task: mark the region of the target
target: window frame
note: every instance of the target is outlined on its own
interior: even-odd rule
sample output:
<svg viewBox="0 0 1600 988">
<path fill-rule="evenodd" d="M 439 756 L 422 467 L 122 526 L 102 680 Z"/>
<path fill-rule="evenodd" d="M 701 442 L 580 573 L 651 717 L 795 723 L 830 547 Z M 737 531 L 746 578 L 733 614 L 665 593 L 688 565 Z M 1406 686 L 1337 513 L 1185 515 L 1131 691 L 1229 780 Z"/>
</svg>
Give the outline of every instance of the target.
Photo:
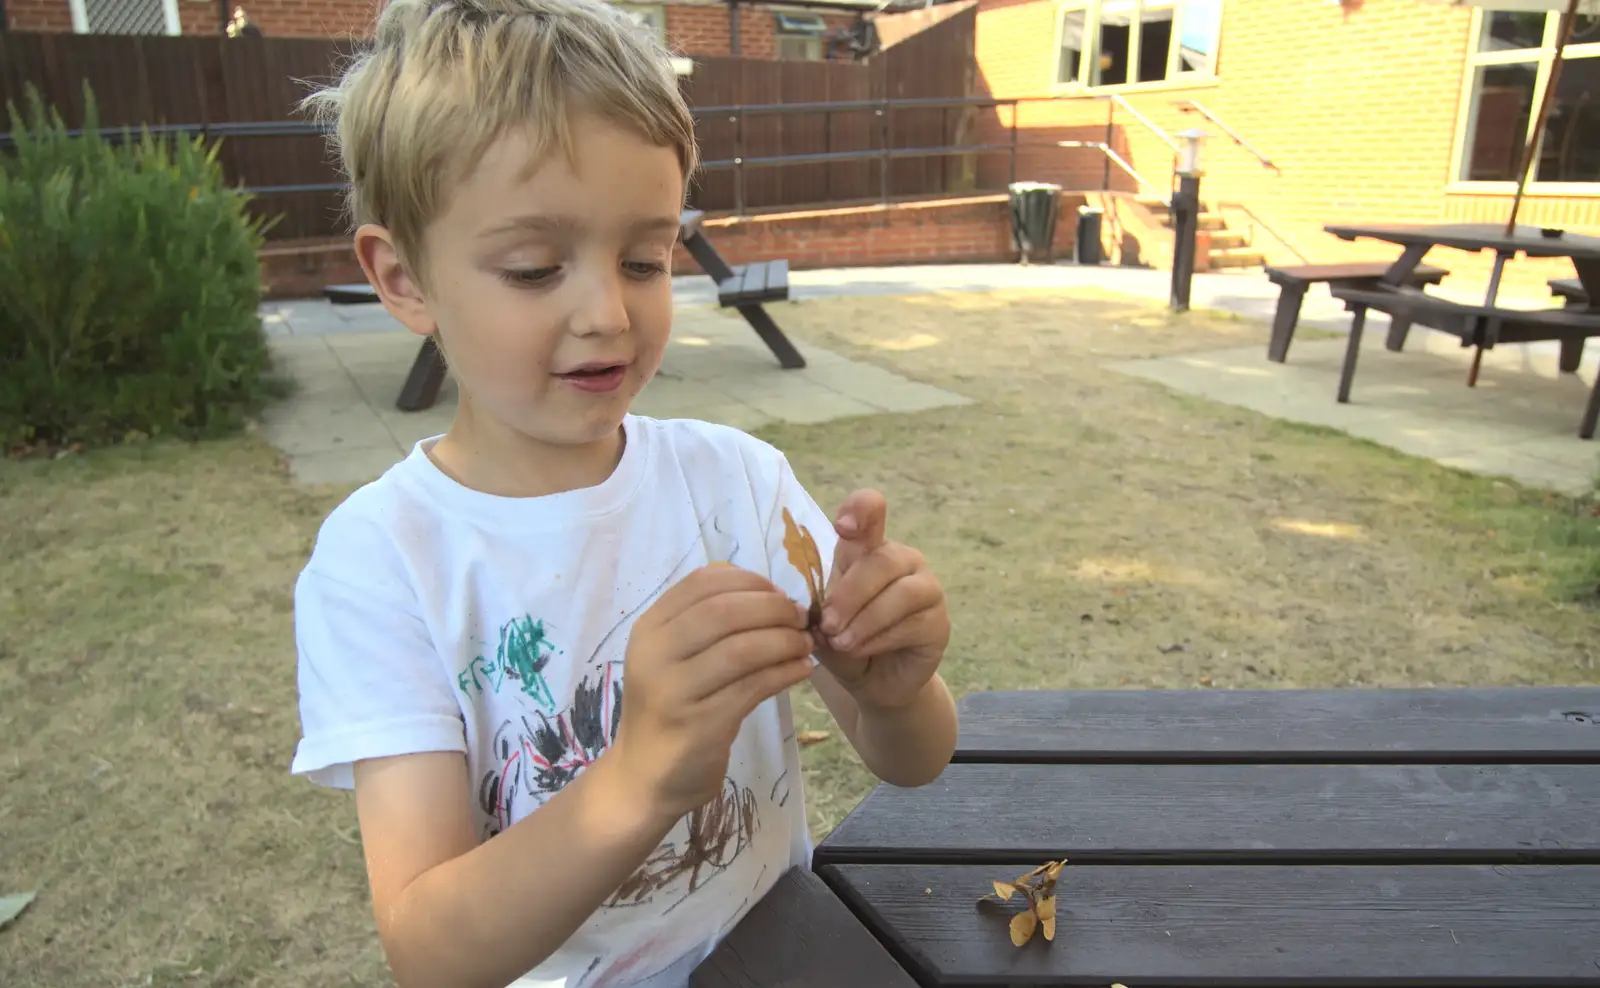
<svg viewBox="0 0 1600 988">
<path fill-rule="evenodd" d="M 1524 149 L 1548 88 L 1562 14 L 1548 13 L 1539 47 L 1501 51 L 1480 51 L 1482 38 L 1489 25 L 1489 16 L 1496 12 L 1479 8 L 1474 11 L 1462 72 L 1451 157 L 1445 192 L 1455 194 L 1506 196 L 1515 194 L 1516 182 L 1463 179 L 1472 127 L 1476 78 L 1481 67 L 1532 63 L 1536 68 L 1529 127 L 1519 138 L 1519 146 Z M 1530 175 L 1523 194 L 1532 196 L 1600 198 L 1600 182 L 1538 182 Z M 1567 46 L 1564 62 L 1600 57 L 1600 42 Z"/>
<path fill-rule="evenodd" d="M 164 20 L 165 36 L 181 36 L 181 22 L 178 10 L 178 0 L 160 0 Z M 79 34 L 100 33 L 89 30 L 86 0 L 68 0 L 74 33 Z"/>
<path fill-rule="evenodd" d="M 1183 25 L 1191 0 L 1172 0 L 1173 19 L 1164 79 L 1141 82 L 1136 81 L 1094 86 L 1089 82 L 1098 63 L 1102 9 L 1107 0 L 1057 0 L 1054 9 L 1055 19 L 1050 67 L 1050 90 L 1053 95 L 1101 95 L 1212 87 L 1219 84 L 1218 60 L 1222 30 L 1220 15 L 1217 27 L 1216 51 L 1210 53 L 1208 70 L 1201 72 L 1179 73 Z M 1064 39 L 1067 15 L 1074 12 L 1084 12 L 1083 47 L 1080 51 L 1078 78 L 1070 81 L 1060 82 L 1062 43 Z M 1129 31 L 1128 63 L 1130 74 L 1137 75 L 1146 0 L 1114 0 L 1131 4 Z M 1227 0 L 1211 0 L 1221 5 Z"/>
</svg>

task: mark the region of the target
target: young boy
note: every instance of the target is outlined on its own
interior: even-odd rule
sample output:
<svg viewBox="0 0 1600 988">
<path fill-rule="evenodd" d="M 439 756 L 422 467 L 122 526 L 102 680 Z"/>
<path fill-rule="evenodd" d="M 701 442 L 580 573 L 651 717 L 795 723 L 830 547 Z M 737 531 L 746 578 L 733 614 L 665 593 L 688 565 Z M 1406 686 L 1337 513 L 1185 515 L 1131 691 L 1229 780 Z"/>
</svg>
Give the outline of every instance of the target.
<svg viewBox="0 0 1600 988">
<path fill-rule="evenodd" d="M 670 266 L 687 179 L 696 164 L 692 124 L 663 49 L 602 0 L 391 0 L 381 16 L 374 48 L 310 103 L 333 119 L 352 194 L 356 253 L 387 310 L 416 333 L 436 338 L 460 387 L 454 423 L 331 512 L 295 590 L 303 730 L 291 771 L 355 793 L 378 930 L 397 981 L 405 987 L 678 985 L 789 866 L 807 864 L 810 850 L 788 689 L 808 678 L 865 764 L 883 780 L 910 787 L 931 781 L 948 762 L 957 733 L 952 699 L 936 672 L 950 632 L 942 590 L 917 552 L 887 539 L 882 495 L 858 490 L 830 520 L 808 497 L 779 451 L 730 427 L 630 415 L 629 405 L 658 369 L 672 321 Z M 808 623 L 809 583 L 786 550 L 802 526 L 814 537 L 828 581 L 820 627 Z"/>
</svg>

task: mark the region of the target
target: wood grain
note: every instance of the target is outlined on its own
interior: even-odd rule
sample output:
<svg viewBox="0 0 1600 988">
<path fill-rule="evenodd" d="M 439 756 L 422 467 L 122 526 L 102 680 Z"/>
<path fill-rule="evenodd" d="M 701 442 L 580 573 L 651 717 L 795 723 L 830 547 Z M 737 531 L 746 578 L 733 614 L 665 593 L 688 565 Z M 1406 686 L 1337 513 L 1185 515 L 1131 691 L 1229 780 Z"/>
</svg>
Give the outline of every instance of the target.
<svg viewBox="0 0 1600 988">
<path fill-rule="evenodd" d="M 916 988 L 916 983 L 898 966 L 879 942 L 815 874 L 796 867 L 785 874 L 765 897 L 757 903 L 709 958 L 699 965 L 689 981 L 692 988 Z"/>
<path fill-rule="evenodd" d="M 1164 861 L 1180 863 L 1299 862 L 1518 863 L 1536 861 L 1600 864 L 1600 765 L 1044 765 L 952 764 L 936 781 L 916 789 L 879 786 L 815 849 L 818 862 L 921 862 L 1042 861 L 1066 855 L 1075 861 L 1109 863 Z"/>
<path fill-rule="evenodd" d="M 968 694 L 959 704 L 961 723 L 955 761 L 1023 762 L 1429 762 L 1433 763 L 1556 762 L 1600 763 L 1600 688 L 1506 688 L 1486 689 L 1292 691 L 1287 690 L 1006 692 Z"/>
<path fill-rule="evenodd" d="M 1013 907 L 988 908 L 976 904 L 993 878 L 1015 877 L 993 867 L 849 865 L 823 867 L 822 876 L 876 929 L 893 931 L 891 947 L 923 985 L 1025 985 L 1248 986 L 1450 986 L 1454 988 L 1600 985 L 1600 867 L 1069 867 L 1059 881 L 1055 940 L 1013 947 L 1005 929 Z"/>
</svg>

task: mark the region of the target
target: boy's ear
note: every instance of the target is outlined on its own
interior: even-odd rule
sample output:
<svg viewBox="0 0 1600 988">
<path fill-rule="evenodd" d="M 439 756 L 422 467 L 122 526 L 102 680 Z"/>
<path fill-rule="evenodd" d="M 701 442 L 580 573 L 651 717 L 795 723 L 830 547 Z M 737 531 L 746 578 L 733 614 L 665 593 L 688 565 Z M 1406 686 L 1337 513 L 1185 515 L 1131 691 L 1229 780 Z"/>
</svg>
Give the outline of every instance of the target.
<svg viewBox="0 0 1600 988">
<path fill-rule="evenodd" d="M 414 333 L 424 336 L 435 335 L 437 327 L 417 281 L 404 266 L 388 230 L 376 224 L 365 224 L 356 231 L 354 245 L 357 258 L 369 282 L 375 289 L 386 310 Z"/>
</svg>

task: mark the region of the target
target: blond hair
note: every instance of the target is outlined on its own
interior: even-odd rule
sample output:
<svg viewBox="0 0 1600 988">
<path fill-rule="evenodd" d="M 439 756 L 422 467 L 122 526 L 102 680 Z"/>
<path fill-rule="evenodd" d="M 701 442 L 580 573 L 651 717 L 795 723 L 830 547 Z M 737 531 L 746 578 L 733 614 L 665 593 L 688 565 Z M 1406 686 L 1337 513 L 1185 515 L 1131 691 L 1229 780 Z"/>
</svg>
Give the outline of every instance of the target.
<svg viewBox="0 0 1600 988">
<path fill-rule="evenodd" d="M 698 163 L 692 120 L 665 48 L 605 0 L 390 0 L 377 22 L 373 46 L 353 59 L 336 84 L 313 93 L 302 104 L 330 127 L 330 141 L 349 186 L 345 205 L 352 227 L 371 222 L 388 228 L 403 263 L 419 277 L 424 229 L 446 205 L 450 189 L 466 175 L 494 141 L 512 128 L 527 132 L 538 159 L 557 149 L 571 158 L 571 117 L 578 112 L 593 113 L 677 154 L 687 181 Z"/>
</svg>

